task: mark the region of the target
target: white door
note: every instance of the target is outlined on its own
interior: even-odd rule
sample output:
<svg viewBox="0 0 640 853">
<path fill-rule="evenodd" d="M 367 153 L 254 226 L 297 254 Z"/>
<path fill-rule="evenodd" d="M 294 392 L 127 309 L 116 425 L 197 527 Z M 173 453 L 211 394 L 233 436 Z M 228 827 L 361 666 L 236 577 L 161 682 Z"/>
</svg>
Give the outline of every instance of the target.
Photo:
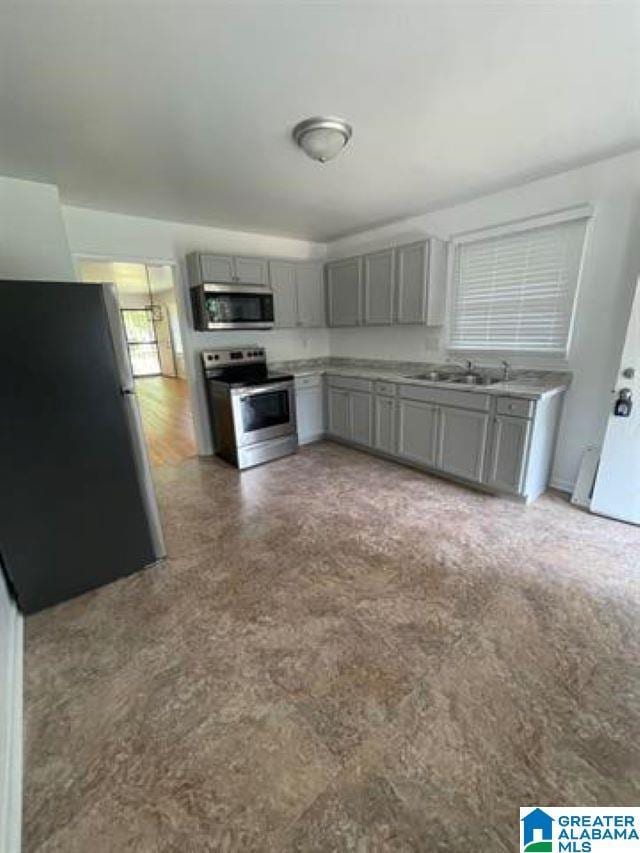
<svg viewBox="0 0 640 853">
<path fill-rule="evenodd" d="M 630 317 L 624 349 L 616 381 L 614 396 L 611 401 L 611 409 L 590 508 L 592 512 L 640 525 L 640 286 L 637 286 L 635 298 Z M 615 402 L 619 398 L 621 389 L 630 389 L 632 407 L 630 417 L 620 417 L 613 413 Z"/>
</svg>

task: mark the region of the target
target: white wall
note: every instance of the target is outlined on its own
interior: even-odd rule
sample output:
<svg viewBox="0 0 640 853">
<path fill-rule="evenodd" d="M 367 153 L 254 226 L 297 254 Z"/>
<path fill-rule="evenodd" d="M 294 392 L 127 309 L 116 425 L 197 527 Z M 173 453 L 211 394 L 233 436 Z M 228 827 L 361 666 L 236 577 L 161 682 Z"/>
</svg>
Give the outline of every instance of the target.
<svg viewBox="0 0 640 853">
<path fill-rule="evenodd" d="M 184 259 L 190 251 L 201 250 L 223 253 L 299 258 L 324 258 L 325 245 L 257 233 L 243 232 L 122 215 L 63 205 L 63 213 L 71 250 L 74 256 L 106 257 L 112 259 L 149 261 L 175 264 L 177 291 L 186 369 L 189 378 L 198 449 L 202 453 L 211 453 L 211 439 L 198 354 L 201 350 L 215 346 L 254 343 L 266 347 L 271 360 L 325 356 L 329 354 L 329 334 L 326 329 L 231 332 L 197 332 L 193 330 L 188 295 L 188 283 Z"/>
<path fill-rule="evenodd" d="M 430 234 L 447 239 L 458 233 L 487 227 L 588 202 L 592 203 L 595 209 L 577 303 L 574 336 L 567 367 L 574 373 L 574 382 L 566 398 L 552 479 L 560 487 L 570 489 L 574 483 L 583 450 L 589 444 L 599 444 L 602 440 L 607 421 L 611 387 L 618 365 L 633 294 L 634 282 L 640 268 L 640 152 L 634 152 L 462 204 L 408 219 L 330 243 L 327 248 L 328 257 L 340 257 Z M 363 329 L 332 329 L 330 336 L 331 354 L 336 356 L 369 357 L 443 361 L 446 356 L 443 329 Z M 563 367 L 556 362 L 513 357 L 513 365 Z"/>
<path fill-rule="evenodd" d="M 0 275 L 6 279 L 73 280 L 75 275 L 61 212 L 58 189 L 52 185 L 0 177 Z"/>
</svg>

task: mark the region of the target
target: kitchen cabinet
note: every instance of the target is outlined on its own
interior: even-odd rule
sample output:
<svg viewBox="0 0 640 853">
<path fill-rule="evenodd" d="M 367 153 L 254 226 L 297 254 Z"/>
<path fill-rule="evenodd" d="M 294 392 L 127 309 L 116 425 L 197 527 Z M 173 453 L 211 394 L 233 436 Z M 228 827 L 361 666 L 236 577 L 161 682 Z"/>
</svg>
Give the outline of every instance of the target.
<svg viewBox="0 0 640 853">
<path fill-rule="evenodd" d="M 327 397 L 328 432 L 332 435 L 349 441 L 351 437 L 350 428 L 349 405 L 349 390 L 342 388 L 328 387 Z"/>
<path fill-rule="evenodd" d="M 436 465 L 438 469 L 454 476 L 477 482 L 482 480 L 490 421 L 490 416 L 486 413 L 444 406 L 440 408 L 440 419 Z"/>
<path fill-rule="evenodd" d="M 376 395 L 374 406 L 374 422 L 375 448 L 383 453 L 392 454 L 396 453 L 396 401 L 394 397 Z"/>
<path fill-rule="evenodd" d="M 532 425 L 530 420 L 518 417 L 503 415 L 497 415 L 494 420 L 493 443 L 490 459 L 487 480 L 487 484 L 497 489 L 515 494 L 522 494 L 528 459 L 529 444 Z"/>
<path fill-rule="evenodd" d="M 274 293 L 274 324 L 276 328 L 320 327 L 325 326 L 324 286 L 321 262 L 299 262 L 291 260 L 274 260 L 269 262 L 269 275 L 270 285 Z"/>
<path fill-rule="evenodd" d="M 428 261 L 429 255 L 429 246 L 425 240 L 417 243 L 396 249 L 397 277 L 397 322 L 401 324 L 408 324 L 425 323 L 427 314 Z"/>
<path fill-rule="evenodd" d="M 499 492 L 511 494 L 530 501 L 542 494 L 548 485 L 562 403 L 562 393 L 549 394 L 537 400 L 443 387 L 335 374 L 327 377 L 328 435 L 421 467 Z"/>
<path fill-rule="evenodd" d="M 372 394 L 365 391 L 351 391 L 349 402 L 350 428 L 350 439 L 355 443 L 371 447 L 373 443 L 373 399 Z"/>
<path fill-rule="evenodd" d="M 440 325 L 444 322 L 447 280 L 447 243 L 436 238 L 429 238 L 407 244 L 368 253 L 361 257 L 332 261 L 326 264 L 329 325 L 334 326 L 417 324 Z"/>
<path fill-rule="evenodd" d="M 267 258 L 224 255 L 219 255 L 211 253 L 194 252 L 187 255 L 187 265 L 190 286 L 206 283 L 228 283 L 262 285 L 268 285 L 268 263 Z"/>
<path fill-rule="evenodd" d="M 429 466 L 434 468 L 436 461 L 438 426 L 438 407 L 433 404 L 412 400 L 400 399 L 398 403 L 398 455 L 407 460 Z"/>
<path fill-rule="evenodd" d="M 323 394 L 323 384 L 321 375 L 309 375 L 295 378 L 296 402 L 296 414 L 298 438 L 300 445 L 320 439 L 324 433 Z"/>
<path fill-rule="evenodd" d="M 323 264 L 319 262 L 301 262 L 296 264 L 296 278 L 298 309 L 298 325 L 306 328 L 321 327 L 326 326 L 325 293 L 323 271 Z"/>
<path fill-rule="evenodd" d="M 393 249 L 383 251 L 365 255 L 363 259 L 364 301 L 364 325 L 390 325 L 394 322 L 395 302 L 395 253 Z"/>
<path fill-rule="evenodd" d="M 326 265 L 328 325 L 333 327 L 348 326 L 356 326 L 362 323 L 361 258 L 351 258 L 349 259 L 332 262 Z"/>
<path fill-rule="evenodd" d="M 269 261 L 269 270 L 270 286 L 274 293 L 274 327 L 279 328 L 290 328 L 298 325 L 298 305 L 295 263 L 288 261 Z"/>
</svg>

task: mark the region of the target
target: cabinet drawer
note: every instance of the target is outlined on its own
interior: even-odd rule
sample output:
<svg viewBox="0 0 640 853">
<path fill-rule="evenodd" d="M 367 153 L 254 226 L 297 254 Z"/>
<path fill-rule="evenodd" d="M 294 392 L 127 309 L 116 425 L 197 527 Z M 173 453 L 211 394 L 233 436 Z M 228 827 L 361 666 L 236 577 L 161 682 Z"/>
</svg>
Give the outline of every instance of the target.
<svg viewBox="0 0 640 853">
<path fill-rule="evenodd" d="M 375 384 L 375 393 L 388 396 L 395 396 L 396 392 L 396 387 L 394 383 L 390 382 L 376 381 Z"/>
<path fill-rule="evenodd" d="M 295 378 L 295 382 L 296 388 L 313 387 L 320 387 L 322 380 L 322 375 L 310 375 L 308 376 L 300 376 Z"/>
<path fill-rule="evenodd" d="M 399 393 L 401 398 L 479 411 L 490 411 L 490 399 L 489 395 L 478 393 L 436 388 L 427 386 L 401 385 Z"/>
<path fill-rule="evenodd" d="M 527 418 L 532 418 L 535 410 L 535 401 L 521 398 L 509 397 L 499 397 L 497 401 L 497 414 L 501 414 Z"/>
<path fill-rule="evenodd" d="M 328 383 L 330 387 L 340 388 L 348 390 L 372 392 L 373 387 L 373 382 L 369 380 L 352 377 L 348 377 L 329 375 L 328 378 Z"/>
</svg>

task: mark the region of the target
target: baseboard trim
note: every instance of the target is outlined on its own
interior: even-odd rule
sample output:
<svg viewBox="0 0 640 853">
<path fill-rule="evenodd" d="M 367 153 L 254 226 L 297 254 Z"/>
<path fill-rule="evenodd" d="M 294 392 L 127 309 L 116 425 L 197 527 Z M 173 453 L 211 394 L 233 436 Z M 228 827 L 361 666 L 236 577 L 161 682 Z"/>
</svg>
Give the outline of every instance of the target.
<svg viewBox="0 0 640 853">
<path fill-rule="evenodd" d="M 0 709 L 0 723 L 4 730 L 2 739 L 7 747 L 2 760 L 4 765 L 0 776 L 0 849 L 9 853 L 20 853 L 21 845 L 22 813 L 23 717 L 23 648 L 24 638 L 23 617 L 12 602 L 9 608 L 9 623 L 7 633 L 6 660 L 2 662 L 2 669 L 6 671 L 5 693 L 6 699 L 5 707 Z"/>
</svg>

